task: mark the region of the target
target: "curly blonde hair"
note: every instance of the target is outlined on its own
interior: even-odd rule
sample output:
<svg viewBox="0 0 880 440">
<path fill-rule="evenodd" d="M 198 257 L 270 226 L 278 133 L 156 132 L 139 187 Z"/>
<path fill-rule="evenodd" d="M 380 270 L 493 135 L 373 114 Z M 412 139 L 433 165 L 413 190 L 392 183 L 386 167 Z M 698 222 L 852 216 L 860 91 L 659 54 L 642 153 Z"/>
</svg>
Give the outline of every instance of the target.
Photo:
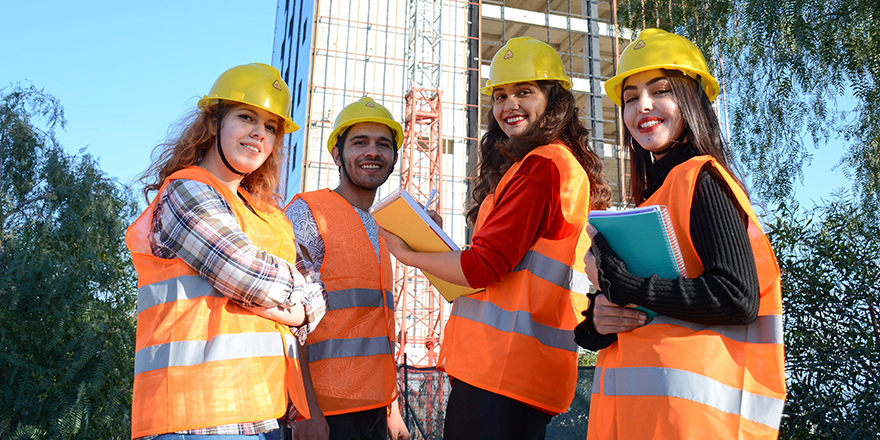
<svg viewBox="0 0 880 440">
<path fill-rule="evenodd" d="M 158 150 L 157 157 L 138 180 L 144 184 L 143 193 L 148 204 L 151 193 L 159 190 L 167 177 L 182 169 L 200 163 L 209 149 L 215 147 L 216 139 L 214 129 L 233 106 L 222 101 L 205 109 L 195 109 L 172 127 L 168 138 L 154 149 L 154 156 Z M 285 154 L 283 143 L 283 122 L 279 117 L 278 128 L 273 151 L 262 165 L 256 170 L 244 176 L 239 186 L 252 195 L 259 203 L 278 208 L 283 198 L 278 191 L 279 178 Z"/>
</svg>

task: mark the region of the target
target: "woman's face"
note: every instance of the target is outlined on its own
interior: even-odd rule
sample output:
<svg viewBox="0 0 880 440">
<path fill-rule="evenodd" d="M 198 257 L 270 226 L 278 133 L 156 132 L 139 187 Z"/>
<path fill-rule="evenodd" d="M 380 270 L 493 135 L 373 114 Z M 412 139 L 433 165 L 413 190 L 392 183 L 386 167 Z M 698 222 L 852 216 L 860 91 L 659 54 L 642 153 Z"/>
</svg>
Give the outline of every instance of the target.
<svg viewBox="0 0 880 440">
<path fill-rule="evenodd" d="M 679 138 L 684 131 L 685 125 L 680 109 L 671 89 L 668 78 L 658 69 L 635 74 L 627 78 L 622 96 L 624 122 L 633 138 L 646 150 L 652 152 L 663 151 Z M 663 154 L 655 155 L 659 159 Z"/>
<path fill-rule="evenodd" d="M 493 106 L 493 115 L 504 133 L 509 137 L 521 135 L 533 124 L 537 124 L 539 118 L 545 110 L 547 105 L 547 97 L 537 83 L 533 82 L 523 82 L 525 83 L 507 84 L 495 87 L 492 94 Z"/>
<path fill-rule="evenodd" d="M 281 133 L 282 127 L 278 117 L 264 110 L 245 104 L 236 104 L 229 109 L 222 119 L 219 138 L 226 158 L 230 165 L 237 170 L 246 174 L 257 170 L 274 151 L 276 137 Z M 214 174 L 214 167 L 220 172 L 225 173 L 226 168 L 222 163 L 216 148 L 209 148 L 202 164 Z M 218 166 L 209 168 L 216 162 Z"/>
</svg>

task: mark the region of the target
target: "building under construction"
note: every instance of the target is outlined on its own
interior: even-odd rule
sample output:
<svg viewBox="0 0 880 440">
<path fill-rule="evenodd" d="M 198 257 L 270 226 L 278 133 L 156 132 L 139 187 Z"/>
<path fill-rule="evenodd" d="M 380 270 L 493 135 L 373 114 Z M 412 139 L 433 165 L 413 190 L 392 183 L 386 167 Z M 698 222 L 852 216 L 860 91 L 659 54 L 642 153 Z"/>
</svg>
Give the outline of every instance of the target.
<svg viewBox="0 0 880 440">
<path fill-rule="evenodd" d="M 484 1 L 446 0 L 279 0 L 273 60 L 293 92 L 293 120 L 305 123 L 301 130 L 291 135 L 285 187 L 287 200 L 298 192 L 338 186 L 339 172 L 326 147 L 337 113 L 366 94 L 387 107 L 404 126 L 405 140 L 396 171 L 377 194 L 377 200 L 402 186 L 418 200 L 425 201 L 432 188 L 438 190 L 438 211 L 444 219 L 444 229 L 460 246 L 468 243 L 470 232 L 463 216 L 469 192 L 469 176 L 475 166 L 477 145 L 490 105 L 488 97 L 480 95 L 493 55 L 510 37 L 529 36 L 548 43 L 560 53 L 569 74 L 585 126 L 591 129 L 593 149 L 605 160 L 607 176 L 618 202 L 624 194 L 619 182 L 626 180 L 624 160 L 618 148 L 615 105 L 604 95 L 603 82 L 612 75 L 617 50 L 611 2 L 602 0 L 557 0 L 541 2 L 521 0 Z M 418 271 L 398 264 L 395 271 L 395 295 L 398 318 L 398 361 L 402 366 L 435 367 L 443 326 L 451 308 Z M 621 35 L 620 44 L 625 45 L 629 35 Z"/>
</svg>

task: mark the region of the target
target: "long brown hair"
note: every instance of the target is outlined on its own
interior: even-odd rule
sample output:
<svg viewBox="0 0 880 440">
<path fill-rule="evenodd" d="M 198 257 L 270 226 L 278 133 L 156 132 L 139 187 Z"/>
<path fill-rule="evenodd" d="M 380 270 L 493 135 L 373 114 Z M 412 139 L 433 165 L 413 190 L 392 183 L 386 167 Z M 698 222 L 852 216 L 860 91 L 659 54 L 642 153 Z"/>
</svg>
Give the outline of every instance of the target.
<svg viewBox="0 0 880 440">
<path fill-rule="evenodd" d="M 168 139 L 154 149 L 154 155 L 158 151 L 157 157 L 138 180 L 145 184 L 143 194 L 148 203 L 150 193 L 159 190 L 167 177 L 184 168 L 200 163 L 209 148 L 216 148 L 216 137 L 215 133 L 217 125 L 233 106 L 226 104 L 222 103 L 203 109 L 196 109 L 182 119 L 172 128 Z M 260 203 L 279 208 L 282 198 L 277 188 L 285 152 L 283 145 L 283 121 L 279 120 L 273 151 L 258 169 L 244 176 L 239 186 L 252 195 Z"/>
<path fill-rule="evenodd" d="M 659 69 L 668 80 L 672 91 L 685 123 L 685 128 L 681 139 L 691 142 L 698 155 L 709 155 L 727 170 L 748 196 L 748 190 L 739 177 L 739 172 L 734 158 L 722 136 L 719 122 L 708 97 L 699 83 L 690 77 L 676 70 Z M 644 193 L 647 188 L 647 169 L 653 162 L 653 154 L 640 146 L 633 138 L 630 131 L 624 124 L 624 146 L 628 148 L 631 154 L 631 194 L 633 202 L 637 205 L 644 201 Z"/>
<path fill-rule="evenodd" d="M 560 142 L 567 146 L 586 172 L 590 183 L 590 209 L 604 209 L 611 205 L 611 190 L 606 180 L 603 161 L 589 147 L 589 130 L 581 123 L 574 95 L 557 81 L 537 81 L 538 86 L 547 98 L 547 107 L 538 119 L 537 123 L 521 136 L 509 137 L 504 133 L 490 110 L 488 117 L 488 130 L 482 137 L 479 148 L 480 159 L 469 208 L 467 214 L 467 220 L 475 224 L 480 205 L 487 196 L 492 193 L 504 174 L 511 165 L 539 146 Z"/>
</svg>

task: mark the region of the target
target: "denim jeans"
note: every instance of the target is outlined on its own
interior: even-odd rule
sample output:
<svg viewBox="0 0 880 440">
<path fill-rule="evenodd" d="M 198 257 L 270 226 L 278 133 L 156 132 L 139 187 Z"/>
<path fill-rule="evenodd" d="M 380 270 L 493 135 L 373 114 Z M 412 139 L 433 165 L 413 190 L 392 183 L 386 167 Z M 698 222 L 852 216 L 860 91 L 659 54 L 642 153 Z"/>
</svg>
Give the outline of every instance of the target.
<svg viewBox="0 0 880 440">
<path fill-rule="evenodd" d="M 253 435 L 203 435 L 181 434 L 164 434 L 159 436 L 154 440 L 280 440 L 281 429 L 277 429 L 269 432 Z"/>
</svg>

